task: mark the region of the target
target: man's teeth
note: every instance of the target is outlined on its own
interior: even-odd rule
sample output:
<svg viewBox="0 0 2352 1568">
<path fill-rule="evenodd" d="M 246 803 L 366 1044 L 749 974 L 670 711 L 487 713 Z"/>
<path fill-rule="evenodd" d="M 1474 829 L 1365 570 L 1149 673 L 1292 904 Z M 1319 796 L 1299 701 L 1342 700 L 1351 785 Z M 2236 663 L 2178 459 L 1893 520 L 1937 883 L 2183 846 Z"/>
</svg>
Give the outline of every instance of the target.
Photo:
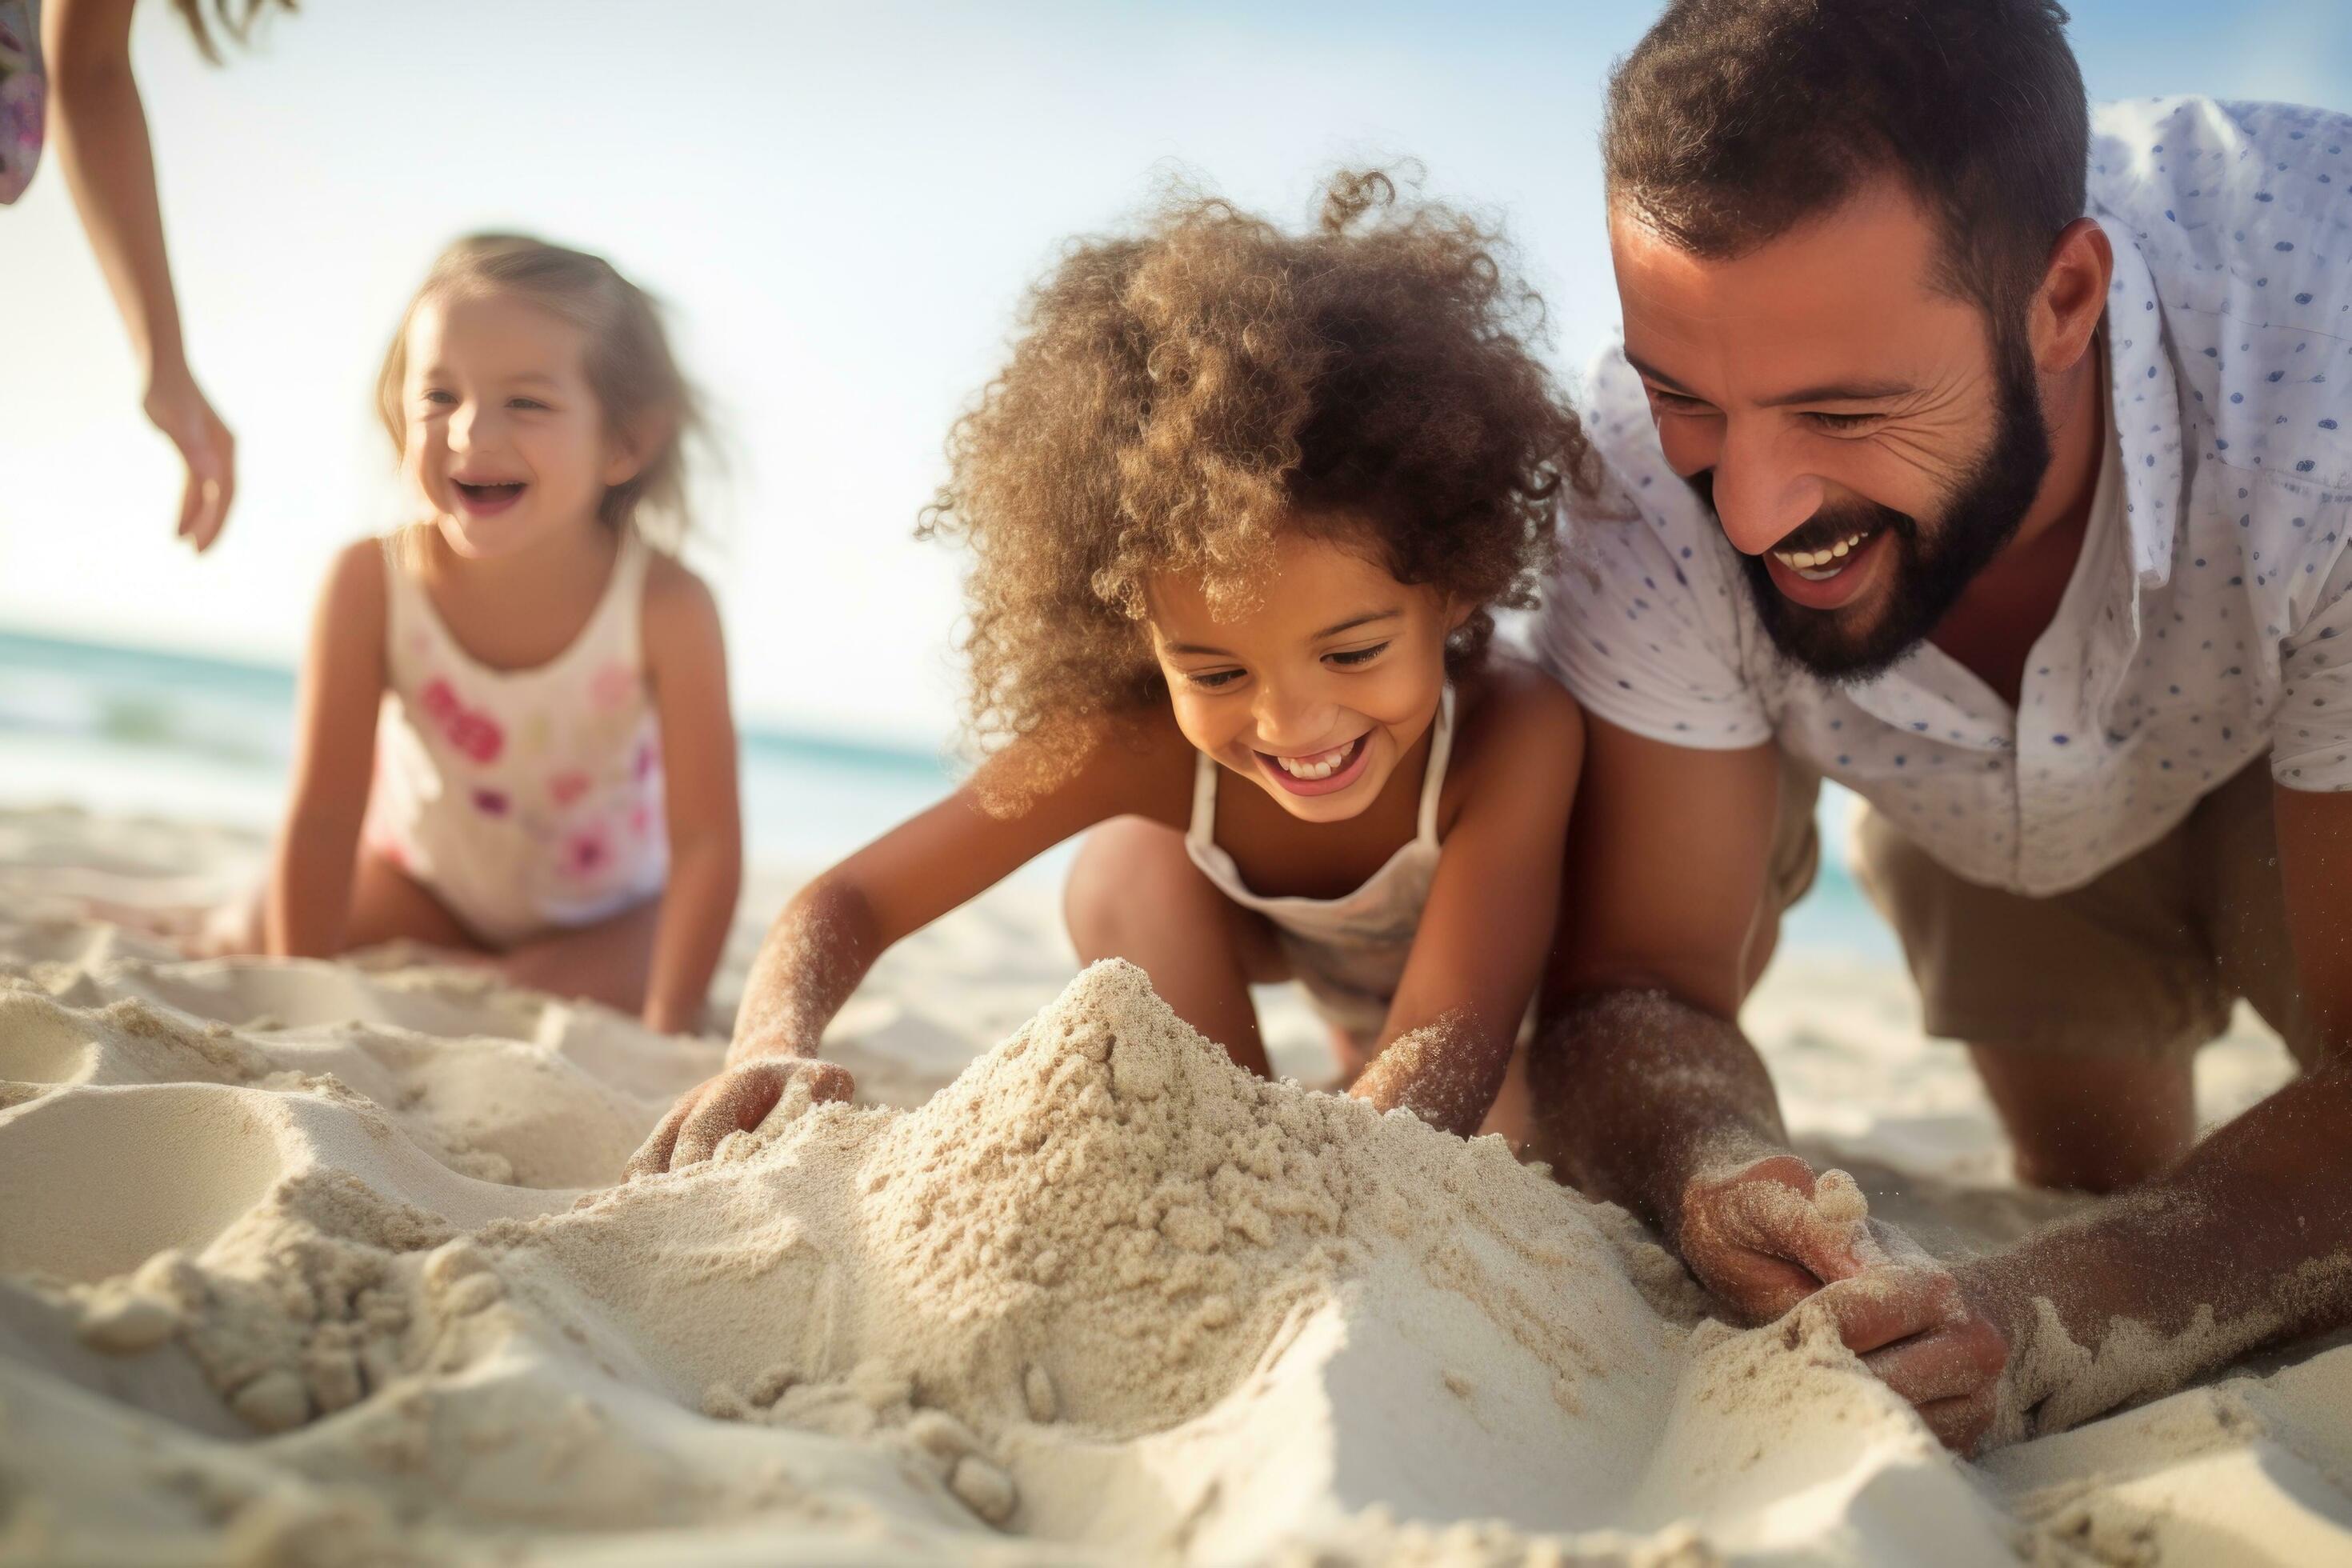
<svg viewBox="0 0 2352 1568">
<path fill-rule="evenodd" d="M 1273 756 L 1273 760 L 1289 775 L 1305 782 L 1315 782 L 1328 778 L 1344 765 L 1355 747 L 1352 742 L 1346 745 L 1305 757 Z"/>
<path fill-rule="evenodd" d="M 1793 550 L 1784 551 L 1777 550 L 1770 552 L 1785 565 L 1815 582 L 1836 575 L 1843 567 L 1832 564 L 1841 561 L 1872 536 L 1873 531 L 1864 531 L 1839 542 L 1832 546 L 1816 551 Z"/>
</svg>

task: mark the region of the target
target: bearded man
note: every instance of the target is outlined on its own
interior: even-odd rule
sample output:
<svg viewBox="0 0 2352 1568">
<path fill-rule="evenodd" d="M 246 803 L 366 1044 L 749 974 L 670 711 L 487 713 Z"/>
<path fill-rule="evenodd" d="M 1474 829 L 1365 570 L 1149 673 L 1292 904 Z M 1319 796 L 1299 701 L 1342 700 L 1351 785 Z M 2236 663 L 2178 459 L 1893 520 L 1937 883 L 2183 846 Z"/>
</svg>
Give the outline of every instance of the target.
<svg viewBox="0 0 2352 1568">
<path fill-rule="evenodd" d="M 1612 78 L 1604 138 L 1609 229 L 1624 330 L 1588 378 L 1589 425 L 1612 480 L 1552 586 L 1537 642 L 1592 717 L 1559 939 L 1530 1068 L 1547 1151 L 1585 1185 L 1658 1222 L 1701 1280 L 1758 1321 L 1819 1292 L 1853 1347 L 1956 1447 L 2052 1429 L 2277 1340 L 2352 1322 L 2352 120 L 2315 110 L 2183 99 L 2089 110 L 2052 0 L 1676 0 Z M 1864 797 L 1856 870 L 1902 940 L 1931 1034 L 1965 1043 L 2028 1183 L 2122 1195 L 2000 1253 L 1943 1268 L 1812 1194 L 1737 1011 L 1813 866 L 1812 802 L 1824 775 Z M 2189 1065 L 2242 997 L 2282 1034 L 2304 1069 L 2296 1081 L 2197 1144 Z M 2148 1334 L 2184 1337 L 2167 1356 L 2135 1356 Z"/>
</svg>

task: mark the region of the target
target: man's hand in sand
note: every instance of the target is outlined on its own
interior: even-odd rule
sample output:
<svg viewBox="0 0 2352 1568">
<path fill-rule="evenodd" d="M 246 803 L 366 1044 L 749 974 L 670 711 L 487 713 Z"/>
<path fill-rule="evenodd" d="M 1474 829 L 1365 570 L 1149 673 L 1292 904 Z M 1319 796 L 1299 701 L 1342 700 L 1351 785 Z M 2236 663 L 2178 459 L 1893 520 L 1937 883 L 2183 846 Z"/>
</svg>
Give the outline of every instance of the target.
<svg viewBox="0 0 2352 1568">
<path fill-rule="evenodd" d="M 782 1105 L 789 1110 L 796 1100 L 795 1086 L 803 1087 L 808 1102 L 845 1101 L 854 1090 L 854 1079 L 845 1068 L 802 1056 L 757 1056 L 730 1068 L 683 1094 L 627 1164 L 625 1180 L 677 1170 L 709 1160 L 721 1141 L 732 1132 L 755 1131 Z"/>
<path fill-rule="evenodd" d="M 1843 1341 L 1870 1370 L 1911 1404 L 1945 1444 L 1966 1453 L 1982 1437 L 1993 1416 L 1996 1386 L 2008 1357 L 2008 1342 L 1947 1270 L 1894 1227 L 1870 1220 L 1862 1193 L 1843 1172 L 1816 1175 L 1803 1161 L 1786 1153 L 1693 1179 L 1685 1192 L 1677 1229 L 1678 1250 L 1701 1282 L 1753 1322 L 1769 1321 L 1814 1297 L 1835 1320 Z"/>
</svg>

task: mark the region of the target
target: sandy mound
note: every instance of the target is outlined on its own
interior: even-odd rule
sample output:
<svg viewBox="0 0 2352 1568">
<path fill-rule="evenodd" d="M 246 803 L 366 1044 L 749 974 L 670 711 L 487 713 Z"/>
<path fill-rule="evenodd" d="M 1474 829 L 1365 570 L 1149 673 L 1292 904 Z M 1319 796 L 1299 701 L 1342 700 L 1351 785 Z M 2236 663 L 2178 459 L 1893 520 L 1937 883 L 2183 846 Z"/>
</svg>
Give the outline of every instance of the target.
<svg viewBox="0 0 2352 1568">
<path fill-rule="evenodd" d="M 0 1130 L 0 1557 L 33 1562 L 1401 1561 L 1427 1563 L 2097 1560 L 2274 1542 L 2282 1562 L 2344 1555 L 2352 1483 L 2352 1351 L 2192 1393 L 1965 1468 L 1806 1319 L 1748 1333 L 1708 1321 L 1683 1272 L 1619 1211 L 1580 1201 L 1486 1139 L 1465 1142 L 1343 1099 L 1250 1079 L 1171 1016 L 1132 968 L 1104 964 L 916 1109 L 806 1108 L 687 1173 L 603 1188 L 671 1093 L 709 1071 L 716 1047 L 654 1040 L 614 1016 L 432 975 L 314 964 L 160 963 L 83 927 L 1 935 Z"/>
</svg>

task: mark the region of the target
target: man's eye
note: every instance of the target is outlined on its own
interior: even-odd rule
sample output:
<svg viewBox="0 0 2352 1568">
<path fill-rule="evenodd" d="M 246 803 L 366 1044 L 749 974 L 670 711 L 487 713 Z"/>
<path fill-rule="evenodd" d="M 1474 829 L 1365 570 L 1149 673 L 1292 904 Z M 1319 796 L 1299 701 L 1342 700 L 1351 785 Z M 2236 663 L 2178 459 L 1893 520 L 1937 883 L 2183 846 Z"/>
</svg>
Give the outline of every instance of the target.
<svg viewBox="0 0 2352 1568">
<path fill-rule="evenodd" d="M 1333 663 L 1350 668 L 1367 664 L 1387 649 L 1391 645 L 1385 642 L 1367 647 L 1339 651 L 1325 656 Z"/>
<path fill-rule="evenodd" d="M 1860 429 L 1878 422 L 1882 416 L 1873 414 L 1837 414 L 1820 412 L 1811 412 L 1803 416 L 1818 428 L 1830 432 L 1847 432 Z"/>
<path fill-rule="evenodd" d="M 1652 387 L 1647 390 L 1654 405 L 1665 411 L 1680 414 L 1696 414 L 1711 412 L 1709 406 L 1700 399 Z"/>
</svg>

